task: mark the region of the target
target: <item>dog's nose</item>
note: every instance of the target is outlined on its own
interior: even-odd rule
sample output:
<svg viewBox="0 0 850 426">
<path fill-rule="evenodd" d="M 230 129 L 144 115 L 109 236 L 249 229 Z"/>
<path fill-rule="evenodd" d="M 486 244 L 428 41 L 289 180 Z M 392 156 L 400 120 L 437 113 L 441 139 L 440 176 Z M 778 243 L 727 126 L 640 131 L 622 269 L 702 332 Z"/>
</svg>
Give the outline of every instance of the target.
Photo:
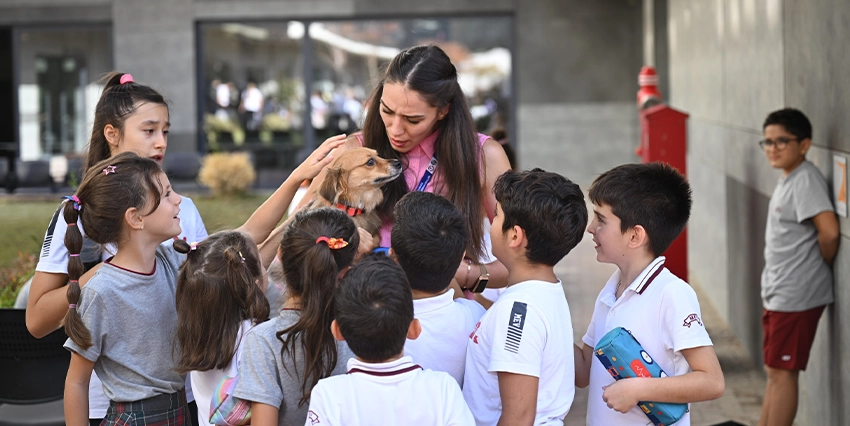
<svg viewBox="0 0 850 426">
<path fill-rule="evenodd" d="M 397 159 L 393 159 L 391 163 L 391 166 L 394 168 L 400 168 L 402 167 L 402 163 L 401 161 Z"/>
</svg>

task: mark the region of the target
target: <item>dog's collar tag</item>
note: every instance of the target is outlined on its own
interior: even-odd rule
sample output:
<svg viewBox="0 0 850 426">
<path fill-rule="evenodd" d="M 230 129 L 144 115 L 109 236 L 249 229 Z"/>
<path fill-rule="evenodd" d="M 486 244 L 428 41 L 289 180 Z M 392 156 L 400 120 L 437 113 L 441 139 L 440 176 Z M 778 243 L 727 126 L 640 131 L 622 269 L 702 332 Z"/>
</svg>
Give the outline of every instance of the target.
<svg viewBox="0 0 850 426">
<path fill-rule="evenodd" d="M 344 211 L 348 216 L 353 217 L 354 217 L 363 213 L 363 209 L 349 206 L 339 203 L 338 203 L 334 206 L 337 208 Z"/>
</svg>

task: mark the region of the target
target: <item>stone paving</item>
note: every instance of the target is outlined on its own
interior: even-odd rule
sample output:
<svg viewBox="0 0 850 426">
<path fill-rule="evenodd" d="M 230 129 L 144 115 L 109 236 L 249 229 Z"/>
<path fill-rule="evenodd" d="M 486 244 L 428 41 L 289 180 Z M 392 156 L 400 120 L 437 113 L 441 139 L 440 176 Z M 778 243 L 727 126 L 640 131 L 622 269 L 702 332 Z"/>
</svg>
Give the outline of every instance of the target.
<svg viewBox="0 0 850 426">
<path fill-rule="evenodd" d="M 746 425 L 757 425 L 765 383 L 764 374 L 753 363 L 745 350 L 709 303 L 707 298 L 702 296 L 700 288 L 695 288 L 700 298 L 703 320 L 715 346 L 715 350 L 724 372 L 726 390 L 720 400 L 691 404 L 692 426 L 710 426 L 732 421 Z M 575 341 L 579 343 L 589 323 L 597 295 L 615 269 L 613 265 L 596 262 L 592 241 L 588 233 L 583 240 L 562 262 L 557 265 L 555 271 L 562 280 L 572 315 Z M 575 400 L 564 423 L 568 426 L 584 425 L 587 405 L 587 389 L 577 389 Z"/>
</svg>

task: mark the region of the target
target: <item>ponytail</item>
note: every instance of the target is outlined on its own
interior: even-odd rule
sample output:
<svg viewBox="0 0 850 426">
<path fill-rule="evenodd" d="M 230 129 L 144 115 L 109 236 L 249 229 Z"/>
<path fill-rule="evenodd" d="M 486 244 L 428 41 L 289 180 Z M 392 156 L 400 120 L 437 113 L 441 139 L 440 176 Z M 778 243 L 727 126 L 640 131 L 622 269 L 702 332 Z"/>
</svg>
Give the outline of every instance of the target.
<svg viewBox="0 0 850 426">
<path fill-rule="evenodd" d="M 162 171 L 159 165 L 151 159 L 142 158 L 131 152 L 124 152 L 101 162 L 89 169 L 83 178 L 75 196 L 63 197 L 67 199 L 63 207 L 63 217 L 68 226 L 64 241 L 69 253 L 68 274 L 70 282 L 67 289 L 67 297 L 69 308 L 64 320 L 65 331 L 75 344 L 87 349 L 92 346 L 91 333 L 86 327 L 77 311 L 77 307 L 81 297 L 81 290 L 79 280 L 85 270 L 80 255 L 83 245 L 83 236 L 77 225 L 78 221 L 85 229 L 89 240 L 102 245 L 113 243 L 116 244 L 124 238 L 126 225 L 124 215 L 128 208 L 135 208 L 142 211 L 152 205 L 151 211 L 155 210 L 161 198 L 161 190 L 158 179 Z"/>
<path fill-rule="evenodd" d="M 177 239 L 173 244 L 176 251 L 187 254 L 187 258 L 181 267 L 176 290 L 177 329 L 175 338 L 180 351 L 175 368 L 178 373 L 183 374 L 190 371 L 204 371 L 227 368 L 236 353 L 236 340 L 243 320 L 251 320 L 255 325 L 268 319 L 270 309 L 269 304 L 258 283 L 264 277 L 256 245 L 243 234 L 237 231 L 221 231 L 210 236 L 202 242 L 189 244 Z"/>
<path fill-rule="evenodd" d="M 282 266 L 290 294 L 299 296 L 301 301 L 301 313 L 295 324 L 275 334 L 282 343 L 281 356 L 288 354 L 294 360 L 298 346 L 303 353 L 304 365 L 302 373 L 300 407 L 308 403 L 312 389 L 320 379 L 330 376 L 338 360 L 335 340 L 329 328 L 334 317 L 334 293 L 339 272 L 352 263 L 359 244 L 359 234 L 352 220 L 341 210 L 327 208 L 299 212 L 282 237 L 280 248 Z"/>
<path fill-rule="evenodd" d="M 64 241 L 69 253 L 68 269 L 69 283 L 67 290 L 67 298 L 69 306 L 64 319 L 65 332 L 74 343 L 85 349 L 92 347 L 91 336 L 76 308 L 80 299 L 81 289 L 78 281 L 85 269 L 82 261 L 79 256 L 83 245 L 83 237 L 77 225 L 80 211 L 82 207 L 76 196 L 64 203 L 63 216 L 68 225 Z"/>
<path fill-rule="evenodd" d="M 107 74 L 100 80 L 104 82 L 104 89 L 96 105 L 90 140 L 84 170 L 88 170 L 93 165 L 108 158 L 113 154 L 104 133 L 105 126 L 110 124 L 123 133 L 125 118 L 137 110 L 138 104 L 145 103 L 151 103 L 160 104 L 167 107 L 167 103 L 162 95 L 154 89 L 148 86 L 134 82 L 129 73 L 112 72 Z"/>
</svg>

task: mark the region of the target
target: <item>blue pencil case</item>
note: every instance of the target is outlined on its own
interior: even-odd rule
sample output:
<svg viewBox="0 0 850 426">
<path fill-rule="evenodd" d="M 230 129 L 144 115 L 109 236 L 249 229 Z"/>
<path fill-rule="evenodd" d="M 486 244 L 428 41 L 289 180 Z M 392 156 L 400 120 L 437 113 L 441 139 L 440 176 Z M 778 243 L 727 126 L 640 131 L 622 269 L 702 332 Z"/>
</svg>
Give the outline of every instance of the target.
<svg viewBox="0 0 850 426">
<path fill-rule="evenodd" d="M 647 378 L 667 377 L 666 373 L 658 366 L 629 331 L 622 327 L 617 327 L 605 334 L 594 349 L 595 355 L 615 380 L 640 377 Z M 670 403 L 662 403 L 639 401 L 638 406 L 646 415 L 655 426 L 671 425 L 681 419 L 688 410 L 688 404 Z"/>
</svg>

